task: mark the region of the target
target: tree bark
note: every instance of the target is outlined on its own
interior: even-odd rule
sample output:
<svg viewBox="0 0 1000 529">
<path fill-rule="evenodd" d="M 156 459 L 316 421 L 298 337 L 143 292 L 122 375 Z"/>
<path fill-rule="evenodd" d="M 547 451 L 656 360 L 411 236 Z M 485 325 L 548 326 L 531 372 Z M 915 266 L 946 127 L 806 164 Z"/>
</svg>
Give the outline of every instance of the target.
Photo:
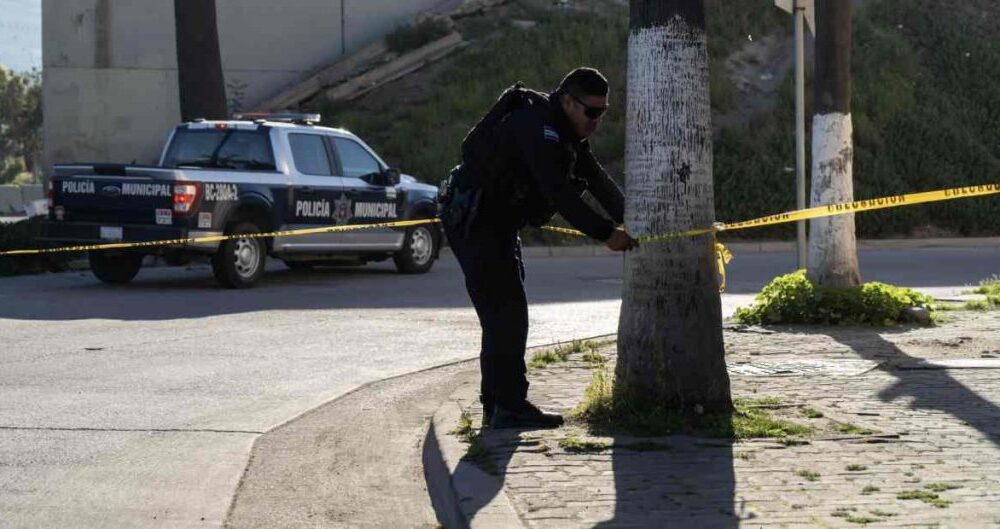
<svg viewBox="0 0 1000 529">
<path fill-rule="evenodd" d="M 215 119 L 227 119 L 227 105 L 218 34 L 215 0 L 174 0 L 177 56 L 181 115 L 183 121 L 189 121 L 196 118 Z"/>
<path fill-rule="evenodd" d="M 628 62 L 626 164 L 626 225 L 631 234 L 651 234 L 709 226 L 715 221 L 712 170 L 712 137 L 707 48 L 703 0 L 632 0 L 630 4 L 630 28 Z M 619 325 L 619 355 L 615 379 L 619 388 L 653 405 L 685 410 L 727 411 L 732 409 L 729 379 L 724 359 L 721 308 L 712 237 L 703 236 L 648 244 L 626 255 L 622 310 Z"/>
<path fill-rule="evenodd" d="M 853 201 L 853 164 L 851 95 L 852 0 L 816 0 L 815 102 L 816 108 L 813 120 L 811 207 Z M 834 287 L 858 286 L 861 281 L 857 258 L 854 213 L 810 220 L 808 276 L 815 284 Z"/>
</svg>

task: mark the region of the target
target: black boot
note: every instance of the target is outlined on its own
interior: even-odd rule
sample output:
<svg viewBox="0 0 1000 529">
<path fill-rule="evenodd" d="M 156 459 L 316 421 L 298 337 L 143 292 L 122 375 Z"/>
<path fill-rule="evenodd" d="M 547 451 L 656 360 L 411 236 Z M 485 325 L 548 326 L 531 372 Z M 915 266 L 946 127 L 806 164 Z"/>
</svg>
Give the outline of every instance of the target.
<svg viewBox="0 0 1000 529">
<path fill-rule="evenodd" d="M 525 401 L 514 407 L 507 407 L 499 404 L 495 406 L 490 424 L 493 429 L 509 428 L 553 428 L 561 426 L 564 422 L 562 415 L 544 412 L 529 402 Z"/>
</svg>

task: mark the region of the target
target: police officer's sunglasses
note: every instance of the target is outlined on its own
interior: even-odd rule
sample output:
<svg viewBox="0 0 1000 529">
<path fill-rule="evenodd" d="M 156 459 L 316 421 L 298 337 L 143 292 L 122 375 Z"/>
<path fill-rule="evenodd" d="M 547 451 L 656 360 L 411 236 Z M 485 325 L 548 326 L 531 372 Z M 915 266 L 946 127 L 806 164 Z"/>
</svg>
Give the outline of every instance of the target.
<svg viewBox="0 0 1000 529">
<path fill-rule="evenodd" d="M 588 105 L 577 96 L 569 92 L 566 92 L 578 103 L 584 107 L 584 113 L 589 119 L 594 120 L 600 119 L 608 109 L 610 105 L 600 106 L 592 106 Z"/>
</svg>

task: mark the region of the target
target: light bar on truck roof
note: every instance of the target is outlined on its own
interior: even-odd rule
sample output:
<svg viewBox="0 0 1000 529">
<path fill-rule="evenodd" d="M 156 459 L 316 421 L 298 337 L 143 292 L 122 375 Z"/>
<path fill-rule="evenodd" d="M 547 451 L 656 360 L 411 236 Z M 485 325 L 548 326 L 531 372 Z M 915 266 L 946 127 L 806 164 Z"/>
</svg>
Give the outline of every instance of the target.
<svg viewBox="0 0 1000 529">
<path fill-rule="evenodd" d="M 321 121 L 322 116 L 317 113 L 275 113 L 253 112 L 247 113 L 237 113 L 233 115 L 233 119 L 238 120 L 255 121 L 260 120 L 278 122 L 285 122 L 301 124 L 315 124 Z"/>
<path fill-rule="evenodd" d="M 189 130 L 202 130 L 206 129 L 225 130 L 231 129 L 240 130 L 258 130 L 259 126 L 255 123 L 242 123 L 220 122 L 210 122 L 202 120 L 195 120 L 194 122 L 186 124 Z"/>
</svg>

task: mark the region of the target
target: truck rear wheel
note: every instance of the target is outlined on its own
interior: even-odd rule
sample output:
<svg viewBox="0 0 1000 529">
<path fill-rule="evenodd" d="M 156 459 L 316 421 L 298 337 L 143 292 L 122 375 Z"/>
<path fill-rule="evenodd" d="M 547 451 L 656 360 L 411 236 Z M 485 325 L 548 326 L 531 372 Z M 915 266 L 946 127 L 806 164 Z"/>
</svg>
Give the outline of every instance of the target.
<svg viewBox="0 0 1000 529">
<path fill-rule="evenodd" d="M 248 288 L 254 285 L 263 274 L 266 261 L 267 246 L 264 238 L 240 237 L 223 241 L 212 258 L 212 267 L 215 278 L 223 287 L 236 289 Z M 249 234 L 262 232 L 253 222 L 239 222 L 227 231 L 227 235 Z"/>
<path fill-rule="evenodd" d="M 407 229 L 404 238 L 403 248 L 392 256 L 398 272 L 410 274 L 424 273 L 430 270 L 433 265 L 438 252 L 438 246 L 440 242 L 440 231 L 433 226 L 429 224 L 416 226 Z"/>
<path fill-rule="evenodd" d="M 92 273 L 102 282 L 110 284 L 125 284 L 134 279 L 142 265 L 143 255 L 139 254 L 102 251 L 90 251 L 88 257 L 89 262 Z"/>
</svg>

